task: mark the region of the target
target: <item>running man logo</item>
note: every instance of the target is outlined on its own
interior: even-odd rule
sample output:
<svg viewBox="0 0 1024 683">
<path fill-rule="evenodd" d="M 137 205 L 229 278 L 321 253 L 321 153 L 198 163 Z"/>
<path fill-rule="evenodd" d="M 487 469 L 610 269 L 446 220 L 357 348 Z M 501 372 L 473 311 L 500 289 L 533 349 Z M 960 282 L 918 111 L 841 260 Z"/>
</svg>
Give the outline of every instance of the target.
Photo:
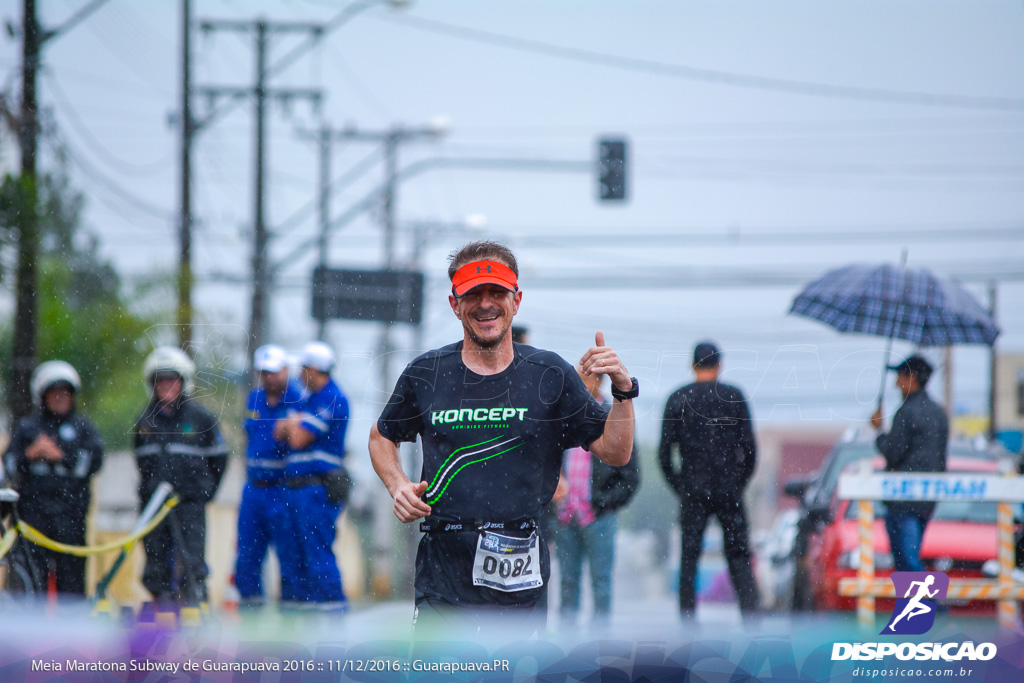
<svg viewBox="0 0 1024 683">
<path fill-rule="evenodd" d="M 891 576 L 897 595 L 903 598 L 897 598 L 892 618 L 881 633 L 888 635 L 921 635 L 930 630 L 934 624 L 938 602 L 946 598 L 950 581 L 946 574 L 937 572 L 894 572 Z"/>
</svg>

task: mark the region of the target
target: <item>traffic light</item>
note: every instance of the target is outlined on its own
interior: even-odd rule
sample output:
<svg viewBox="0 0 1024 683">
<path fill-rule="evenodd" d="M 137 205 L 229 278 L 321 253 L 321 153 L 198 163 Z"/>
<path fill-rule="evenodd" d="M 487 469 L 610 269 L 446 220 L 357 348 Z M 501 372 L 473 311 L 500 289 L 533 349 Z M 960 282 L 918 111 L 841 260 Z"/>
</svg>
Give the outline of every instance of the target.
<svg viewBox="0 0 1024 683">
<path fill-rule="evenodd" d="M 603 138 L 598 140 L 598 180 L 599 198 L 603 201 L 621 201 L 626 199 L 626 163 L 627 143 L 624 139 L 616 138 Z"/>
</svg>

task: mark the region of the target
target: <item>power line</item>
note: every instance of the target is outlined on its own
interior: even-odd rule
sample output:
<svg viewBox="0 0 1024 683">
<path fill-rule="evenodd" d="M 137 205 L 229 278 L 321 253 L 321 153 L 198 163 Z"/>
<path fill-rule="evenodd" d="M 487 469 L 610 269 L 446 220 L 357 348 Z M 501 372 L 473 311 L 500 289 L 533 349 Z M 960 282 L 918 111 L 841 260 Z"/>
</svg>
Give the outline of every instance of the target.
<svg viewBox="0 0 1024 683">
<path fill-rule="evenodd" d="M 69 160 L 79 167 L 85 174 L 85 179 L 95 183 L 133 208 L 152 217 L 167 221 L 175 220 L 173 213 L 161 207 L 152 204 L 128 191 L 115 181 L 111 179 L 77 153 L 66 139 L 61 138 L 56 131 L 50 131 L 44 138 L 49 142 L 56 153 L 63 152 Z"/>
<path fill-rule="evenodd" d="M 140 59 L 141 55 L 151 54 L 152 46 L 149 42 L 138 43 L 136 49 L 124 50 L 124 40 L 136 40 L 137 32 L 133 29 L 124 30 L 120 17 L 106 16 L 105 21 L 109 24 L 119 24 L 113 26 L 112 30 L 105 32 L 94 22 L 88 25 L 89 30 L 93 33 L 99 43 L 110 56 L 119 62 L 137 77 L 138 83 L 156 92 L 161 92 L 156 84 L 163 82 L 162 75 L 157 75 L 151 67 L 146 68 L 144 60 Z M 112 39 L 111 35 L 118 36 L 116 40 Z"/>
<path fill-rule="evenodd" d="M 493 230 L 507 234 L 513 230 L 530 232 L 516 234 L 517 239 L 552 246 L 579 249 L 579 238 L 600 236 L 602 241 L 616 241 L 619 247 L 679 244 L 687 246 L 732 245 L 812 244 L 854 242 L 869 243 L 897 243 L 909 240 L 926 240 L 930 243 L 939 242 L 965 242 L 1015 240 L 1024 239 L 1024 224 L 1012 225 L 988 225 L 976 223 L 951 224 L 947 227 L 875 226 L 868 230 L 851 226 L 837 229 L 833 225 L 803 230 L 778 230 L 771 232 L 736 228 L 712 231 L 683 227 L 658 232 L 643 228 L 631 229 L 628 234 L 608 234 L 599 228 L 580 228 L 566 231 L 564 227 L 546 226 L 519 226 L 504 224 L 491 226 Z"/>
<path fill-rule="evenodd" d="M 943 179 L 971 176 L 981 177 L 998 176 L 1014 177 L 1024 175 L 1024 164 L 1010 164 L 887 163 L 851 162 L 840 163 L 829 161 L 824 162 L 778 159 L 752 159 L 665 155 L 651 158 L 656 163 L 660 161 L 685 167 L 716 168 L 726 172 L 749 172 L 757 174 L 784 175 L 825 174 L 839 176 L 864 177 L 885 177 L 894 176 Z"/>
<path fill-rule="evenodd" d="M 753 137 L 782 135 L 786 137 L 832 135 L 864 134 L 868 135 L 922 133 L 947 134 L 951 132 L 985 133 L 1016 132 L 1024 131 L 1024 122 L 995 115 L 980 117 L 893 117 L 858 119 L 754 121 L 686 123 L 676 122 L 649 123 L 627 122 L 601 122 L 602 127 L 644 133 L 647 138 L 663 135 L 677 136 L 681 140 L 710 137 Z M 501 135 L 504 142 L 510 134 L 520 134 L 535 138 L 551 135 L 562 135 L 585 132 L 589 135 L 595 124 L 574 123 L 570 124 L 557 124 L 459 125 L 460 135 L 463 139 L 475 133 L 491 133 Z"/>
<path fill-rule="evenodd" d="M 400 171 L 395 172 L 393 182 L 398 183 L 428 171 L 444 168 L 478 169 L 516 171 L 536 171 L 570 173 L 586 172 L 592 168 L 591 162 L 552 159 L 504 158 L 435 157 L 420 160 L 409 165 Z M 378 203 L 385 194 L 387 187 L 378 187 L 351 206 L 342 214 L 331 221 L 327 232 L 336 231 Z M 319 243 L 319 235 L 298 245 L 274 265 L 275 270 L 279 271 L 291 264 Z"/>
<path fill-rule="evenodd" d="M 688 268 L 684 270 L 677 267 L 662 269 L 646 268 L 641 272 L 606 275 L 597 280 L 593 278 L 591 269 L 572 271 L 562 269 L 558 275 L 536 274 L 528 279 L 531 288 L 581 289 L 656 289 L 774 287 L 800 286 L 821 275 L 820 265 L 799 265 L 785 268 L 772 269 Z M 958 262 L 947 267 L 934 266 L 933 270 L 959 282 L 1024 281 L 1024 266 L 1017 262 L 1007 263 L 988 262 L 970 263 Z"/>
<path fill-rule="evenodd" d="M 121 159 L 112 153 L 95 137 L 82 120 L 61 87 L 56 77 L 49 69 L 44 69 L 43 74 L 55 96 L 55 101 L 58 107 L 84 142 L 100 157 L 108 164 L 129 173 L 153 176 L 166 169 L 168 161 L 167 157 L 157 161 L 144 164 L 138 164 Z"/>
<path fill-rule="evenodd" d="M 365 155 L 361 160 L 354 164 L 343 174 L 329 184 L 328 190 L 332 191 L 345 186 L 359 178 L 375 165 L 380 155 L 379 150 L 375 148 Z M 313 215 L 319 204 L 319 197 L 314 197 L 284 220 L 273 230 L 273 236 L 277 236 L 289 231 L 294 228 Z"/>
<path fill-rule="evenodd" d="M 753 75 L 673 64 L 564 46 L 531 39 L 525 39 L 418 17 L 381 15 L 368 17 L 387 23 L 402 25 L 419 30 L 505 48 L 579 62 L 685 80 L 826 98 L 927 106 L 1019 112 L 1024 111 L 1024 100 L 1012 98 L 977 96 L 894 90 L 868 87 L 846 86 Z"/>
<path fill-rule="evenodd" d="M 329 66 L 348 84 L 353 93 L 380 118 L 391 119 L 396 118 L 393 111 L 384 104 L 373 92 L 355 73 L 336 49 L 333 43 L 327 43 L 327 48 L 330 52 Z"/>
<path fill-rule="evenodd" d="M 286 69 L 293 64 L 307 51 L 324 37 L 339 28 L 360 13 L 377 5 L 381 5 L 381 0 L 360 0 L 346 6 L 326 22 L 320 25 L 318 31 L 273 63 L 265 68 L 264 75 L 268 79 Z M 225 114 L 242 101 L 244 97 L 235 96 L 225 99 L 222 103 L 210 109 L 198 127 L 204 127 L 217 118 Z"/>
<path fill-rule="evenodd" d="M 522 276 L 523 281 L 530 289 L 587 290 L 604 289 L 679 289 L 760 288 L 801 286 L 820 276 L 823 268 L 819 265 L 794 265 L 779 265 L 774 268 L 757 268 L 689 267 L 684 270 L 678 267 L 659 269 L 646 268 L 626 269 L 621 274 L 594 278 L 592 269 L 571 270 L 560 267 L 555 276 L 542 269 Z M 945 277 L 961 282 L 1024 281 L 1024 265 L 1017 262 L 958 262 L 950 264 L 931 264 L 929 268 Z M 196 278 L 212 282 L 247 284 L 251 282 L 251 275 L 221 271 L 212 271 Z M 307 289 L 311 287 L 310 279 L 304 276 L 277 276 L 275 286 L 284 289 Z"/>
</svg>

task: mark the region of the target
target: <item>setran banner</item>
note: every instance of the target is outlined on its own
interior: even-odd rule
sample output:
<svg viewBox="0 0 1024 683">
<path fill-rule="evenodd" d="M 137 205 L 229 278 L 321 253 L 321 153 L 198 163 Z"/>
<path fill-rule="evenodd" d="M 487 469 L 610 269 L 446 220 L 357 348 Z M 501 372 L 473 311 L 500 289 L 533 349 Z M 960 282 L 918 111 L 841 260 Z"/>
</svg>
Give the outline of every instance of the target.
<svg viewBox="0 0 1024 683">
<path fill-rule="evenodd" d="M 838 482 L 838 498 L 849 500 L 905 500 L 935 501 L 948 500 L 1006 502 L 1024 502 L 1024 479 L 1015 476 L 983 475 L 949 472 L 945 473 L 904 473 L 842 474 Z"/>
</svg>

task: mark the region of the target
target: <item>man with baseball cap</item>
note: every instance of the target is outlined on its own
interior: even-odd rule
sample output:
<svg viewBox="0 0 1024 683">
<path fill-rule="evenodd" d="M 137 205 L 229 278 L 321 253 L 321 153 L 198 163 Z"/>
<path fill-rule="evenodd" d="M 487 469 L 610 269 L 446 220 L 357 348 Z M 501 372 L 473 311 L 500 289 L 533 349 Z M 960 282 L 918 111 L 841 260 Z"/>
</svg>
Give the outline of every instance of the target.
<svg viewBox="0 0 1024 683">
<path fill-rule="evenodd" d="M 719 381 L 721 353 L 714 343 L 705 341 L 695 345 L 692 366 L 696 381 L 677 390 L 669 397 L 664 411 L 659 456 L 660 465 L 668 483 L 680 497 L 681 551 L 679 586 L 679 609 L 684 618 L 695 617 L 697 567 L 707 523 L 713 514 L 722 526 L 724 553 L 741 612 L 749 614 L 759 611 L 760 601 L 752 569 L 748 524 L 743 502 L 743 492 L 753 474 L 756 463 L 756 447 L 749 408 L 740 389 Z"/>
<path fill-rule="evenodd" d="M 298 601 L 298 555 L 295 550 L 297 532 L 288 525 L 283 488 L 286 459 L 290 452 L 289 443 L 274 437 L 275 423 L 296 409 L 305 398 L 305 393 L 297 383 L 289 381 L 289 356 L 281 346 L 269 344 L 256 349 L 253 368 L 259 372 L 259 385 L 250 392 L 247 402 L 247 414 L 244 424 L 247 437 L 247 482 L 243 491 L 238 514 L 237 547 L 235 582 L 243 605 L 258 605 L 263 603 L 262 566 L 270 545 L 274 545 L 281 569 L 281 602 Z"/>
<path fill-rule="evenodd" d="M 583 375 L 609 375 L 613 402 L 608 411 L 589 394 L 574 366 L 555 354 L 511 341 L 511 325 L 522 300 L 515 255 L 500 242 L 482 241 L 465 245 L 449 257 L 450 307 L 463 327 L 463 340 L 420 355 L 406 367 L 377 423 L 371 429 L 369 448 L 374 467 L 393 498 L 395 516 L 404 523 L 420 520 L 421 539 L 416 559 L 414 620 L 418 636 L 421 628 L 462 626 L 507 636 L 514 621 L 493 619 L 497 616 L 525 619 L 527 633 L 543 627 L 546 611 L 538 606 L 547 586 L 550 564 L 548 547 L 537 531 L 537 518 L 556 490 L 563 451 L 580 445 L 608 464 L 620 466 L 630 461 L 634 423 L 632 400 L 640 389 L 614 351 L 605 345 L 602 331 L 579 362 Z M 418 481 L 411 481 L 402 469 L 398 444 L 421 439 L 424 464 Z"/>
<path fill-rule="evenodd" d="M 939 472 L 945 470 L 949 429 L 948 419 L 944 410 L 928 396 L 924 389 L 933 372 L 930 362 L 918 355 L 912 355 L 899 364 L 888 368 L 897 372 L 896 384 L 905 400 L 894 416 L 891 431 L 877 435 L 876 446 L 886 461 L 886 471 L 901 472 Z M 935 503 L 927 501 L 886 501 L 885 525 L 889 536 L 896 571 L 924 571 L 920 556 L 921 542 L 925 528 L 934 510 Z M 881 406 L 870 419 L 874 429 L 881 429 L 883 422 Z"/>
<path fill-rule="evenodd" d="M 285 460 L 284 493 L 290 524 L 295 534 L 296 554 L 300 562 L 297 600 L 304 606 L 328 612 L 344 612 L 347 606 L 340 573 L 332 547 L 336 536 L 336 524 L 345 504 L 351 482 L 344 468 L 345 438 L 349 416 L 349 406 L 346 396 L 330 374 L 336 363 L 334 350 L 324 342 L 309 342 L 299 354 L 300 378 L 308 393 L 305 400 L 288 418 L 277 421 L 274 436 L 288 443 L 290 451 Z"/>
</svg>

